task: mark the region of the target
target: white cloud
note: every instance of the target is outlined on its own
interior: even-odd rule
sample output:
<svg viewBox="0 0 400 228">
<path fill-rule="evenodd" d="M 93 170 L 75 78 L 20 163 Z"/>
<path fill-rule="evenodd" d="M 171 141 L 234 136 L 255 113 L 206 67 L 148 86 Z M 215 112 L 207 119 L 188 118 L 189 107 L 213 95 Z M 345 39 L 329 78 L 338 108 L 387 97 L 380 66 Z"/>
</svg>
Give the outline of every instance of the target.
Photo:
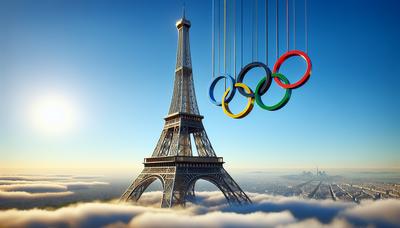
<svg viewBox="0 0 400 228">
<path fill-rule="evenodd" d="M 109 185 L 110 184 L 106 182 L 94 181 L 78 181 L 80 182 L 75 181 L 73 182 L 59 182 L 56 184 L 60 184 L 65 186 L 70 190 L 85 188 L 87 188 L 91 186 L 105 185 Z"/>
<path fill-rule="evenodd" d="M 275 227 L 279 225 L 287 225 L 296 222 L 296 220 L 289 212 L 269 213 L 258 212 L 249 214 L 227 213 L 217 211 L 199 215 L 173 213 L 151 213 L 147 212 L 132 219 L 131 222 L 126 226 L 131 227 L 180 227 L 184 228 L 187 227 L 189 228 L 202 227 Z"/>
<path fill-rule="evenodd" d="M 341 216 L 358 223 L 361 224 L 365 222 L 376 222 L 382 224 L 390 224 L 400 226 L 400 200 L 390 199 L 385 200 L 371 201 L 362 201 L 361 204 L 341 212 Z"/>
<path fill-rule="evenodd" d="M 36 193 L 32 193 L 20 191 L 4 192 L 0 192 L 0 201 L 16 200 L 20 201 L 27 200 L 31 200 L 35 199 L 38 200 L 46 198 L 56 198 L 68 196 L 73 194 L 74 193 L 70 191 L 60 192 L 52 192 Z"/>
<path fill-rule="evenodd" d="M 45 192 L 54 192 L 67 191 L 67 187 L 63 185 L 59 184 L 47 183 L 20 183 L 16 184 L 0 185 L 0 191 L 15 191 L 34 192 L 38 192 L 36 191 Z"/>
<path fill-rule="evenodd" d="M 46 188 L 50 191 L 70 190 L 86 188 L 93 186 L 108 185 L 110 184 L 108 182 L 96 181 L 70 181 L 66 182 L 50 181 L 30 181 L 4 180 L 0 180 L 0 191 L 11 191 L 18 190 L 31 192 L 29 191 L 39 191 L 41 188 L 44 192 Z"/>
<path fill-rule="evenodd" d="M 34 224 L 40 224 L 44 226 L 58 226 L 81 227 L 97 227 L 118 222 L 123 222 L 128 223 L 130 219 L 138 214 L 146 212 L 154 212 L 161 211 L 161 209 L 142 207 L 140 206 L 124 205 L 112 203 L 101 203 L 95 202 L 93 203 L 82 203 L 65 207 L 55 210 L 31 209 L 32 210 L 15 210 L 15 209 L 3 211 L 0 214 L 0 224 L 5 227 L 25 227 Z"/>
<path fill-rule="evenodd" d="M 314 200 L 255 193 L 248 193 L 254 204 L 243 206 L 229 206 L 221 192 L 196 192 L 196 204 L 188 203 L 186 208 L 160 209 L 162 191 L 145 193 L 135 205 L 129 204 L 120 204 L 117 199 L 107 202 L 78 203 L 53 210 L 41 209 L 18 210 L 14 209 L 0 211 L 0 227 L 46 226 L 55 227 L 109 227 L 113 228 L 124 227 L 241 227 L 321 227 L 386 226 L 400 226 L 400 200 L 364 201 L 360 204 L 341 202 L 336 202 L 329 200 Z M 75 190 L 95 186 L 108 185 L 107 182 L 97 181 L 90 176 L 78 177 L 62 175 L 58 176 L 0 176 L 0 202 L 4 205 L 8 202 L 26 205 L 27 203 L 44 202 L 43 206 L 50 202 L 55 203 L 64 198 L 73 195 Z"/>
<path fill-rule="evenodd" d="M 73 176 L 67 175 L 0 175 L 0 179 L 3 180 L 9 180 L 28 181 L 53 181 L 68 180 L 72 180 L 73 178 Z"/>
<path fill-rule="evenodd" d="M 345 227 L 374 225 L 379 226 L 385 225 L 400 226 L 400 219 L 399 215 L 400 201 L 396 200 L 370 201 L 358 205 L 351 203 L 339 203 L 330 201 L 320 201 L 279 197 L 263 194 L 249 194 L 253 200 L 254 204 L 246 207 L 231 207 L 225 204 L 218 205 L 221 199 L 218 192 L 200 192 L 196 194 L 200 201 L 207 204 L 194 205 L 190 204 L 186 208 L 166 209 L 126 204 L 118 204 L 117 200 L 109 202 L 80 203 L 53 210 L 36 209 L 26 210 L 8 210 L 0 212 L 0 225 L 7 227 L 21 227 L 40 224 L 44 226 L 61 227 L 102 227 L 106 226 L 114 228 L 123 227 Z M 139 203 L 159 206 L 161 192 L 144 193 Z M 302 209 L 306 213 L 299 213 Z"/>
<path fill-rule="evenodd" d="M 40 224 L 46 226 L 92 227 L 108 226 L 113 227 L 123 226 L 128 227 L 227 227 L 273 227 L 282 224 L 290 224 L 297 221 L 289 212 L 273 213 L 265 213 L 261 212 L 246 214 L 229 213 L 217 211 L 209 212 L 205 214 L 196 214 L 195 208 L 187 209 L 161 209 L 150 207 L 109 203 L 79 203 L 81 204 L 66 207 L 51 211 L 47 210 L 34 209 L 28 210 L 9 210 L 5 211 L 0 214 L 0 224 L 6 227 L 23 227 L 35 224 Z"/>
<path fill-rule="evenodd" d="M 298 222 L 286 225 L 282 225 L 282 224 L 276 227 L 295 228 L 350 228 L 354 226 L 352 225 L 345 220 L 343 219 L 335 219 L 330 223 L 322 223 L 316 219 L 307 219 Z"/>
<path fill-rule="evenodd" d="M 79 175 L 77 181 L 75 176 L 63 175 L 36 175 L 38 176 L 29 175 L 4 176 L 0 176 L 0 207 L 5 208 L 3 207 L 10 208 L 13 204 L 24 205 L 28 207 L 32 207 L 36 205 L 35 202 L 41 203 L 41 200 L 49 199 L 64 198 L 74 194 L 74 190 L 82 189 L 102 185 L 108 185 L 109 183 L 100 181 L 86 180 L 92 178 L 91 176 L 86 176 L 80 177 Z M 24 199 L 26 203 L 22 203 Z"/>
</svg>

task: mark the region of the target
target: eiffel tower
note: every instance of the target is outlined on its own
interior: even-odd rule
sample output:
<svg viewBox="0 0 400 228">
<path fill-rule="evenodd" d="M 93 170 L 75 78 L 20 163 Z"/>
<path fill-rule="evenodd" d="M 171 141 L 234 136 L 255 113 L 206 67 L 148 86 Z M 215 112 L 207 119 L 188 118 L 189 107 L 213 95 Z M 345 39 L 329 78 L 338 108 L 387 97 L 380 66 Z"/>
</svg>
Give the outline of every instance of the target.
<svg viewBox="0 0 400 228">
<path fill-rule="evenodd" d="M 195 196 L 194 188 L 197 180 L 202 179 L 210 182 L 217 186 L 223 193 L 229 204 L 247 204 L 251 202 L 247 195 L 243 192 L 239 186 L 232 178 L 223 167 L 223 158 L 217 156 L 208 138 L 202 122 L 203 116 L 200 115 L 196 99 L 193 79 L 189 39 L 189 29 L 191 25 L 190 21 L 185 18 L 184 12 L 182 17 L 176 24 L 178 32 L 178 45 L 173 96 L 168 115 L 165 118 L 165 124 L 155 149 L 151 157 L 144 159 L 144 169 L 123 194 L 120 199 L 122 202 L 137 201 L 149 185 L 154 181 L 158 179 L 162 182 L 163 192 L 161 203 L 161 207 L 185 206 L 186 201 L 195 201 Z M 191 140 L 192 136 L 198 156 L 193 155 Z"/>
</svg>

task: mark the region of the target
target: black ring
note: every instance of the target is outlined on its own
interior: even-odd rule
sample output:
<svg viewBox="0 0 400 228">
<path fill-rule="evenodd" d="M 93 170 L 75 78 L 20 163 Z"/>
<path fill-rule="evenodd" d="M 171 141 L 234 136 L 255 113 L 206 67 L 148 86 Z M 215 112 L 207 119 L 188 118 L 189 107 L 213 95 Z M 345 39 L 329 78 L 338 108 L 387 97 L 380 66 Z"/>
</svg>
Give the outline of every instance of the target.
<svg viewBox="0 0 400 228">
<path fill-rule="evenodd" d="M 252 69 L 258 67 L 260 67 L 264 69 L 266 73 L 266 78 L 265 82 L 261 87 L 259 91 L 259 94 L 262 95 L 266 93 L 270 86 L 272 81 L 271 72 L 269 68 L 263 63 L 259 62 L 253 62 L 248 64 L 239 72 L 237 79 L 237 83 L 243 83 L 244 76 Z M 243 96 L 248 97 L 254 97 L 254 94 L 248 94 L 242 89 L 244 88 L 237 88 L 238 90 Z"/>
</svg>

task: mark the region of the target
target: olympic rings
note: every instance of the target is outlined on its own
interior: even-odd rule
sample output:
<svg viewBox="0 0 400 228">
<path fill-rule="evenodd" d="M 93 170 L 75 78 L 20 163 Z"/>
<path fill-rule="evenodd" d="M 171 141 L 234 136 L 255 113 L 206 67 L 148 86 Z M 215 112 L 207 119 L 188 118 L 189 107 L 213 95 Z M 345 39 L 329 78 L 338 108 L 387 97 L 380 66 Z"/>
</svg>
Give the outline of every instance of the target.
<svg viewBox="0 0 400 228">
<path fill-rule="evenodd" d="M 212 103 L 217 106 L 221 106 L 221 102 L 217 102 L 214 96 L 214 91 L 215 87 L 219 80 L 226 78 L 229 84 L 229 88 L 234 88 L 230 91 L 232 92 L 227 96 L 225 101 L 228 102 L 230 102 L 235 94 L 236 90 L 234 86 L 235 82 L 235 81 L 231 76 L 227 75 L 223 75 L 215 78 L 212 82 L 209 89 L 209 98 Z"/>
<path fill-rule="evenodd" d="M 286 89 L 286 92 L 284 96 L 281 101 L 274 105 L 270 106 L 266 106 L 261 99 L 261 95 L 260 94 L 256 92 L 255 95 L 256 103 L 263 109 L 271 111 L 279 110 L 280 109 L 287 104 L 290 98 L 291 94 L 291 89 Z M 278 78 L 283 81 L 284 81 L 286 85 L 289 84 L 289 80 L 282 74 L 278 73 L 271 74 L 273 78 Z M 259 87 L 264 83 L 265 78 L 263 78 L 258 84 L 256 90 L 257 91 L 259 91 Z"/>
<path fill-rule="evenodd" d="M 248 115 L 252 110 L 254 106 L 254 95 L 251 97 L 247 97 L 248 101 L 246 107 L 241 112 L 237 114 L 233 114 L 230 110 L 228 104 L 228 102 L 225 102 L 225 99 L 230 90 L 230 88 L 228 88 L 225 92 L 222 99 L 222 106 L 223 112 L 227 115 L 232 118 L 239 119 L 244 117 Z M 252 90 L 246 85 L 242 83 L 237 83 L 233 86 L 236 88 L 243 88 L 246 92 L 248 94 L 253 94 Z M 263 78 L 264 80 L 266 79 L 264 78 Z"/>
<path fill-rule="evenodd" d="M 230 75 L 222 75 L 215 78 L 211 83 L 208 91 L 210 100 L 215 105 L 222 106 L 223 112 L 231 118 L 238 119 L 246 117 L 252 110 L 255 102 L 264 110 L 273 111 L 279 110 L 287 104 L 291 96 L 292 89 L 298 88 L 307 82 L 310 77 L 312 65 L 310 59 L 306 53 L 298 50 L 292 50 L 282 55 L 274 65 L 272 73 L 266 65 L 260 62 L 254 62 L 246 65 L 240 72 L 236 81 Z M 307 68 L 305 73 L 300 80 L 292 84 L 289 81 L 284 75 L 278 72 L 282 64 L 288 59 L 295 56 L 302 57 L 306 62 Z M 286 90 L 284 97 L 277 104 L 269 106 L 264 104 L 261 98 L 269 89 L 273 78 L 278 85 Z M 258 83 L 254 92 L 246 85 L 242 82 L 245 76 L 252 68 L 260 67 L 265 70 L 266 74 Z M 232 113 L 228 105 L 235 95 L 236 89 L 238 90 L 240 94 L 246 97 L 248 101 L 246 107 L 240 112 L 236 114 Z M 227 79 L 229 86 L 224 93 L 220 102 L 217 102 L 214 96 L 214 90 L 217 83 L 223 78 Z"/>
<path fill-rule="evenodd" d="M 294 56 L 299 56 L 303 58 L 306 62 L 307 64 L 307 68 L 305 73 L 300 80 L 293 84 L 284 84 L 280 81 L 278 77 L 273 78 L 277 84 L 283 88 L 287 88 L 294 89 L 299 87 L 303 85 L 309 78 L 311 74 L 311 70 L 312 66 L 311 61 L 307 54 L 301 51 L 297 50 L 293 50 L 287 52 L 279 58 L 275 64 L 273 69 L 273 73 L 277 73 L 277 72 L 285 60 L 286 60 Z"/>
<path fill-rule="evenodd" d="M 263 63 L 259 62 L 253 62 L 248 64 L 239 72 L 237 79 L 237 83 L 243 83 L 244 76 L 252 69 L 258 67 L 260 67 L 264 69 L 266 73 L 266 77 L 264 81 L 262 86 L 259 91 L 261 96 L 262 95 L 265 94 L 269 88 L 271 84 L 272 79 L 271 78 L 271 72 L 269 68 Z M 252 97 L 255 95 L 251 94 L 248 94 L 244 92 L 243 88 L 239 87 L 238 90 L 243 96 L 248 97 Z"/>
</svg>

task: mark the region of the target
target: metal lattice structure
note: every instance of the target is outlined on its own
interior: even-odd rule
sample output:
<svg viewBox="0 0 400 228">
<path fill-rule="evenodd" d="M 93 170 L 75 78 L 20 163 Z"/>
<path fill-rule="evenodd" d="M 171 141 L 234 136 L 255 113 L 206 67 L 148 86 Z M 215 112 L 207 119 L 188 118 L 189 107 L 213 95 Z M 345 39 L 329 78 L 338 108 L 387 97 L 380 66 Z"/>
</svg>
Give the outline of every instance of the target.
<svg viewBox="0 0 400 228">
<path fill-rule="evenodd" d="M 165 124 L 159 140 L 156 147 L 153 152 L 152 157 L 144 159 L 144 169 L 129 187 L 121 197 L 121 201 L 137 201 L 149 185 L 154 181 L 159 179 L 163 185 L 162 207 L 171 207 L 179 205 L 184 206 L 186 201 L 193 201 L 195 197 L 194 192 L 194 187 L 197 180 L 203 179 L 216 185 L 222 192 L 230 204 L 247 204 L 252 202 L 223 167 L 223 157 L 217 157 L 205 131 L 202 121 L 203 117 L 199 113 L 195 94 L 192 70 L 189 39 L 189 29 L 191 25 L 184 15 L 176 24 L 178 31 L 178 43 L 177 60 L 173 96 L 168 115 L 165 119 Z M 197 152 L 197 156 L 193 156 L 191 138 L 192 136 Z"/>
</svg>

